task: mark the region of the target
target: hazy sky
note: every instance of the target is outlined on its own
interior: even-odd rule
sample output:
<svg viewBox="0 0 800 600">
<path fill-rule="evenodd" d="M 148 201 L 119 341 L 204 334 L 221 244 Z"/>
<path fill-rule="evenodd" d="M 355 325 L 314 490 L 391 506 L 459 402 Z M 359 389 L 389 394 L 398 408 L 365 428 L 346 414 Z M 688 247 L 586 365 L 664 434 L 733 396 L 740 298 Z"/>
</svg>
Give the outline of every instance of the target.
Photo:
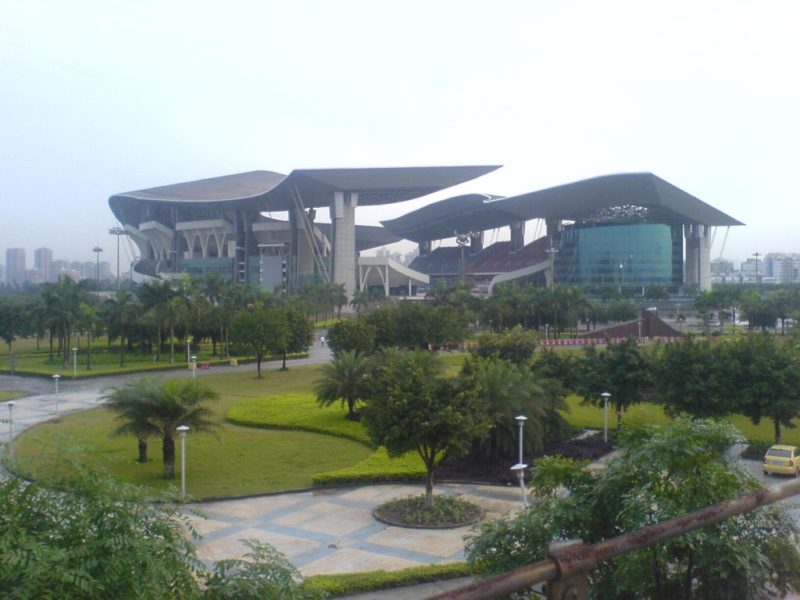
<svg viewBox="0 0 800 600">
<path fill-rule="evenodd" d="M 739 260 L 755 252 L 800 252 L 797 233 L 800 192 L 800 5 L 795 0 L 759 2 L 715 1 L 501 1 L 236 1 L 0 0 L 0 249 L 26 247 L 30 269 L 34 247 L 51 246 L 57 258 L 93 260 L 92 246 L 104 246 L 102 259 L 114 263 L 115 241 L 106 230 L 115 223 L 106 201 L 113 193 L 258 169 L 287 173 L 294 168 L 470 164 L 504 164 L 501 170 L 458 189 L 510 195 L 613 172 L 650 171 L 747 224 L 730 230 L 723 256 Z M 373 225 L 423 205 L 422 201 L 359 211 L 358 222 Z M 719 230 L 711 257 L 719 256 L 724 230 Z"/>
</svg>

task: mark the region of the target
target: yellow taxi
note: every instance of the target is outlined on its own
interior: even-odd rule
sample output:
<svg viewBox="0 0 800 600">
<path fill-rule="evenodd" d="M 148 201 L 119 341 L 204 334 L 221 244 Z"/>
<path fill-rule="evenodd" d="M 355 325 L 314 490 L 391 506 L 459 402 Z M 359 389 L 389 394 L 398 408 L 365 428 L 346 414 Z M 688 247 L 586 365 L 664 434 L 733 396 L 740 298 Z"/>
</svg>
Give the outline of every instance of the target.
<svg viewBox="0 0 800 600">
<path fill-rule="evenodd" d="M 780 474 L 797 476 L 800 469 L 800 450 L 798 447 L 789 445 L 773 445 L 767 452 L 764 458 L 763 465 L 763 470 L 764 474 Z"/>
</svg>

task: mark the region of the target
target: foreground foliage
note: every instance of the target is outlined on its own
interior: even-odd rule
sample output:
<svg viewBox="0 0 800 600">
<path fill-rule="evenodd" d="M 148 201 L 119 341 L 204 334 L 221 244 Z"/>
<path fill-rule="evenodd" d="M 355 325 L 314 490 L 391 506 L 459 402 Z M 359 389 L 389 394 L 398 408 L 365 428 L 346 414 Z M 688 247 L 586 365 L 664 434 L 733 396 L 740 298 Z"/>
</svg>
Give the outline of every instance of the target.
<svg viewBox="0 0 800 600">
<path fill-rule="evenodd" d="M 187 533 L 197 538 L 189 519 L 170 502 L 154 503 L 135 487 L 116 483 L 109 477 L 78 469 L 78 477 L 58 481 L 58 488 L 16 479 L 0 481 L 0 586 L 4 598 L 25 598 L 93 599 L 97 598 L 154 599 L 245 599 L 268 598 L 283 599 L 318 598 L 321 593 L 302 589 L 298 573 L 281 554 L 268 545 L 246 540 L 251 552 L 240 560 L 220 561 L 211 573 L 196 558 L 194 545 Z"/>
<path fill-rule="evenodd" d="M 581 465 L 560 459 L 541 459 L 534 478 L 535 498 L 530 508 L 518 517 L 486 525 L 468 542 L 468 561 L 479 572 L 499 572 L 544 558 L 546 545 L 551 541 L 578 538 L 592 544 L 755 490 L 759 485 L 742 469 L 725 461 L 725 448 L 741 438 L 732 426 L 714 421 L 692 421 L 681 417 L 668 426 L 627 430 L 620 438 L 626 452 L 600 472 L 584 470 Z M 696 598 L 733 599 L 774 597 L 800 585 L 800 554 L 797 548 L 800 532 L 783 507 L 773 506 L 754 511 L 601 565 L 591 575 L 593 597 L 608 599 L 649 598 L 691 599 Z M 565 498 L 555 495 L 561 485 L 570 492 Z"/>
</svg>

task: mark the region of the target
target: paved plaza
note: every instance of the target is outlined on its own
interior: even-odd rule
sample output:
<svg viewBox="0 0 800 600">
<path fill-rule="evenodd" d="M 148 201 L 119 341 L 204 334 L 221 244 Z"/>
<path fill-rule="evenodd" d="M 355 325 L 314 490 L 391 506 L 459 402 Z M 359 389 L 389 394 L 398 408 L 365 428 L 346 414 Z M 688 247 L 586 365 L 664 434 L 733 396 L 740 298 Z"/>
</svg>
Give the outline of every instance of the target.
<svg viewBox="0 0 800 600">
<path fill-rule="evenodd" d="M 420 494 L 424 488 L 420 485 L 372 485 L 353 488 L 273 495 L 247 499 L 202 503 L 195 507 L 208 518 L 195 518 L 193 522 L 204 538 L 198 545 L 199 558 L 208 563 L 242 555 L 246 550 L 239 539 L 255 539 L 272 544 L 306 575 L 378 570 L 394 570 L 421 565 L 442 564 L 464 559 L 464 537 L 470 533 L 471 527 L 447 529 L 420 529 L 393 527 L 373 519 L 372 511 L 377 505 L 390 499 Z M 487 520 L 518 510 L 521 505 L 518 488 L 459 484 L 440 484 L 435 487 L 437 493 L 456 495 L 476 502 L 485 510 Z"/>
</svg>

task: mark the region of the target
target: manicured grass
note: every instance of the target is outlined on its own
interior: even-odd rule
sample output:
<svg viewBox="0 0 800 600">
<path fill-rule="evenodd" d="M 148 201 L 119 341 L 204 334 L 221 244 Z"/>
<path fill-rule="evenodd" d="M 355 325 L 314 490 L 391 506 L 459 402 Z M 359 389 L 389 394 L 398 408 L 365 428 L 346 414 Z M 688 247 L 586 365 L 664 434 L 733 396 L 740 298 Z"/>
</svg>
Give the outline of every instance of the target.
<svg viewBox="0 0 800 600">
<path fill-rule="evenodd" d="M 279 431 L 240 426 L 224 422 L 224 415 L 235 404 L 244 399 L 262 396 L 272 391 L 290 393 L 307 392 L 317 375 L 316 367 L 291 367 L 288 371 L 267 370 L 259 381 L 252 372 L 236 372 L 204 377 L 203 381 L 216 388 L 222 395 L 212 408 L 221 427 L 216 438 L 213 434 L 189 434 L 187 438 L 187 480 L 190 493 L 196 498 L 244 495 L 306 488 L 311 487 L 313 474 L 355 465 L 372 455 L 373 451 L 363 443 L 327 435 L 296 431 Z M 21 435 L 14 447 L 21 471 L 32 474 L 46 474 L 56 468 L 62 468 L 65 459 L 74 459 L 89 465 L 101 465 L 123 480 L 162 489 L 171 484 L 161 478 L 162 468 L 159 439 L 150 441 L 150 462 L 143 465 L 136 462 L 136 440 L 133 436 L 117 437 L 111 435 L 115 427 L 112 414 L 104 408 L 63 417 L 59 423 L 44 423 Z M 337 406 L 327 410 L 344 417 Z"/>
<path fill-rule="evenodd" d="M 345 410 L 337 405 L 323 409 L 319 408 L 314 397 L 307 394 L 290 394 L 286 395 L 244 400 L 232 407 L 227 414 L 228 419 L 234 423 L 256 427 L 285 428 L 327 433 L 370 444 L 369 437 L 361 424 L 345 418 Z M 417 452 L 410 452 L 400 457 L 390 458 L 384 448 L 379 448 L 367 458 L 357 464 L 338 469 L 323 471 L 313 474 L 314 485 L 325 486 L 380 481 L 406 481 L 423 479 L 425 468 Z"/>
<path fill-rule="evenodd" d="M 11 400 L 22 397 L 26 395 L 24 392 L 12 391 L 0 391 L 0 402 L 8 401 Z"/>
<path fill-rule="evenodd" d="M 603 409 L 592 406 L 580 406 L 581 399 L 577 396 L 572 395 L 567 398 L 567 402 L 570 407 L 570 413 L 563 414 L 570 424 L 579 428 L 603 429 Z M 627 425 L 652 424 L 664 425 L 670 421 L 669 417 L 665 415 L 661 406 L 649 403 L 642 403 L 631 407 L 623 414 L 623 426 Z M 759 425 L 754 425 L 748 418 L 741 415 L 732 415 L 726 418 L 749 440 L 771 443 L 774 439 L 774 433 L 772 421 L 764 418 Z M 782 427 L 782 441 L 787 444 L 800 445 L 800 427 L 792 429 Z M 609 406 L 609 428 L 613 430 L 616 426 L 616 418 L 613 410 Z"/>
<path fill-rule="evenodd" d="M 371 454 L 371 449 L 350 440 L 306 432 L 266 430 L 223 424 L 215 436 L 211 434 L 188 434 L 187 439 L 187 478 L 189 491 L 196 498 L 234 496 L 310 488 L 314 472 L 339 468 L 359 462 Z M 74 458 L 90 467 L 100 466 L 109 470 L 120 480 L 162 490 L 177 483 L 163 480 L 160 439 L 151 439 L 149 445 L 150 462 L 143 464 L 136 462 L 137 442 L 133 436 L 118 437 L 110 435 L 113 429 L 111 412 L 102 408 L 63 418 L 60 423 L 48 423 L 38 426 L 16 444 L 15 453 L 21 469 L 37 478 L 64 466 L 65 458 Z"/>
<path fill-rule="evenodd" d="M 329 434 L 371 445 L 363 426 L 359 423 L 345 418 L 346 411 L 337 404 L 320 410 L 314 397 L 306 394 L 290 394 L 282 396 L 276 396 L 243 400 L 230 409 L 226 416 L 230 422 L 245 426 L 299 430 Z"/>
</svg>

